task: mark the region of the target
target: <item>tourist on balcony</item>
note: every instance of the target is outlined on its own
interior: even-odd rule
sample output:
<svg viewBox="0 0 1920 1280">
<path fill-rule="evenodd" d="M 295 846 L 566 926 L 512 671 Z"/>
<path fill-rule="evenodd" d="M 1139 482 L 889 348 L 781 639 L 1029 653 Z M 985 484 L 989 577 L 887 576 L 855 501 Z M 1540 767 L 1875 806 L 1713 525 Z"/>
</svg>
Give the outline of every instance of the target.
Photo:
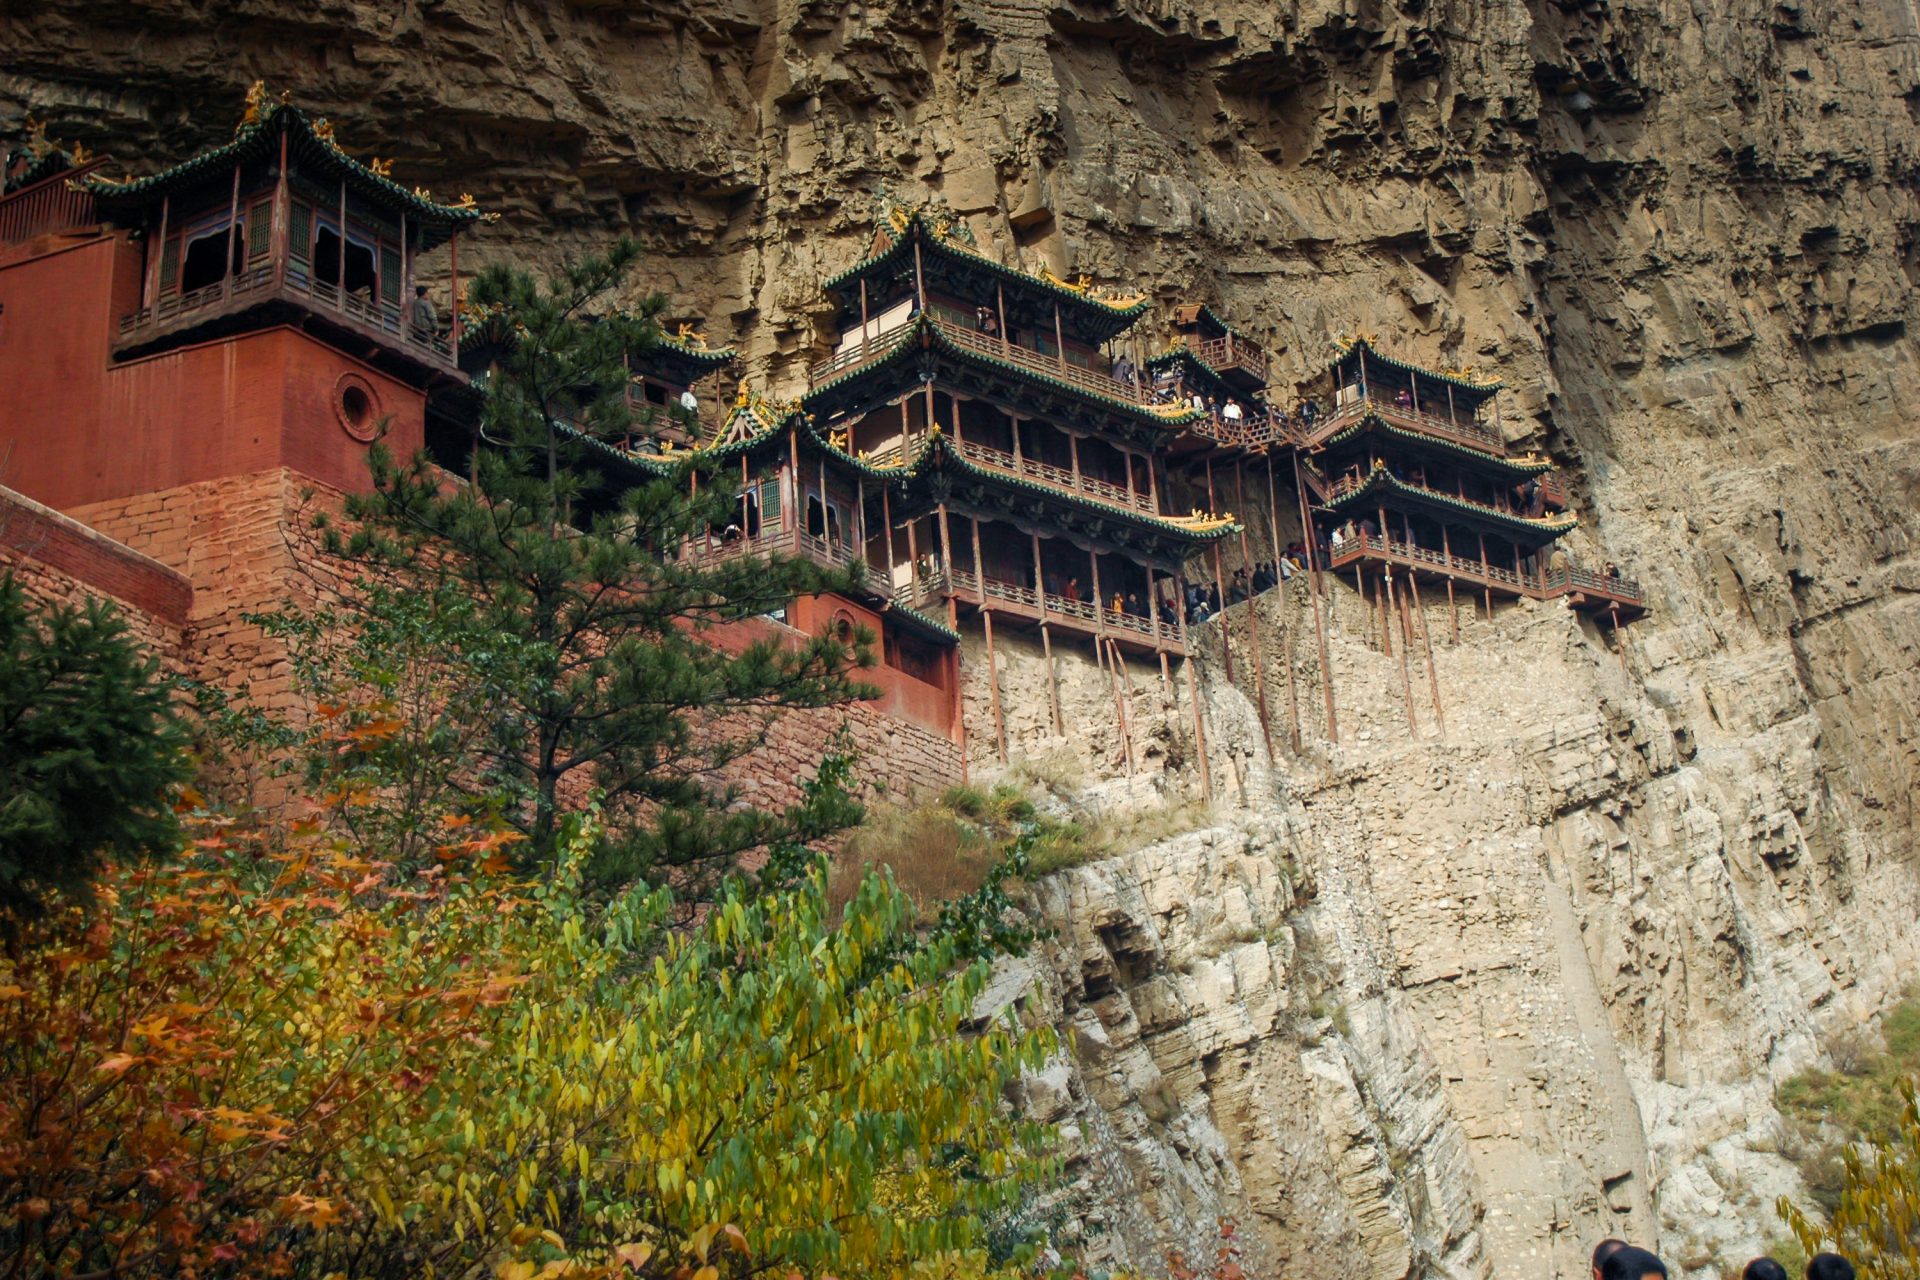
<svg viewBox="0 0 1920 1280">
<path fill-rule="evenodd" d="M 1206 601 L 1208 614 L 1214 614 L 1221 611 L 1222 603 L 1219 583 L 1215 582 L 1207 588 Z"/>
<path fill-rule="evenodd" d="M 1117 382 L 1130 384 L 1133 380 L 1134 370 L 1132 365 L 1126 354 L 1122 353 L 1111 364 L 1111 377 Z"/>
<path fill-rule="evenodd" d="M 1319 415 L 1318 403 L 1310 396 L 1301 404 L 1299 412 L 1300 419 L 1305 429 L 1311 431 L 1317 422 Z"/>
<path fill-rule="evenodd" d="M 1143 619 L 1147 618 L 1147 612 L 1137 593 L 1131 591 L 1126 594 L 1125 601 L 1125 613 L 1130 616 Z"/>
<path fill-rule="evenodd" d="M 1617 586 L 1622 577 L 1621 571 L 1616 563 L 1610 561 L 1606 567 L 1606 576 L 1612 584 Z"/>
<path fill-rule="evenodd" d="M 995 333 L 996 328 L 992 309 L 982 305 L 976 307 L 976 331 L 990 336 Z"/>
<path fill-rule="evenodd" d="M 1556 575 L 1563 575 L 1570 569 L 1571 563 L 1570 558 L 1564 547 L 1556 545 L 1549 557 L 1549 571 Z"/>
<path fill-rule="evenodd" d="M 1082 600 L 1081 587 L 1077 576 L 1070 576 L 1061 594 L 1067 602 L 1078 603 Z"/>
<path fill-rule="evenodd" d="M 1414 407 L 1414 401 L 1411 391 L 1406 388 L 1400 388 L 1396 395 L 1396 405 L 1402 409 L 1411 411 Z"/>
<path fill-rule="evenodd" d="M 1275 585 L 1275 578 L 1271 567 L 1268 562 L 1260 562 L 1255 568 L 1252 578 L 1252 590 L 1255 595 L 1263 593 Z"/>
<path fill-rule="evenodd" d="M 416 341 L 430 341 L 438 335 L 437 312 L 427 295 L 428 291 L 426 285 L 416 285 L 413 298 L 407 305 L 406 323 L 409 332 Z"/>
<path fill-rule="evenodd" d="M 1243 421 L 1244 413 L 1237 400 L 1229 398 L 1221 411 L 1221 417 L 1226 422 L 1237 425 Z"/>
</svg>

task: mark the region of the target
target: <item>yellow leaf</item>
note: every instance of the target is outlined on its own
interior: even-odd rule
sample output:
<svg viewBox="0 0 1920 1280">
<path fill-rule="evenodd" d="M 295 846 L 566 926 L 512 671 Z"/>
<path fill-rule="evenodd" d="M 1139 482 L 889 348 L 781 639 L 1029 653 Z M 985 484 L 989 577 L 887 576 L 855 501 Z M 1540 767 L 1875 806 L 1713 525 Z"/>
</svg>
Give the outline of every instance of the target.
<svg viewBox="0 0 1920 1280">
<path fill-rule="evenodd" d="M 633 1242 L 621 1245 L 615 1251 L 616 1257 L 635 1271 L 642 1270 L 654 1254 L 653 1245 L 642 1242 Z"/>
</svg>

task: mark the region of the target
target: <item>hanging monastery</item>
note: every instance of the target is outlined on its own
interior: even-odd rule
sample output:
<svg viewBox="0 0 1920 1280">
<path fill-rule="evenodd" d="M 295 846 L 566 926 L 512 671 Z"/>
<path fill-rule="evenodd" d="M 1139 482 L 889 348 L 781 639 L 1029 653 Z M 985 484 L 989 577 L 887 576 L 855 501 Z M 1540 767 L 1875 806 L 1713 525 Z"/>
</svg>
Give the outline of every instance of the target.
<svg viewBox="0 0 1920 1280">
<path fill-rule="evenodd" d="M 1575 525 L 1564 483 L 1547 459 L 1511 454 L 1499 427 L 1498 384 L 1403 362 L 1362 336 L 1339 343 L 1312 384 L 1276 387 L 1262 346 L 1203 304 L 1158 312 L 1152 302 L 1002 265 L 938 210 L 887 207 L 864 257 L 822 284 L 835 315 L 798 399 L 780 402 L 738 383 L 732 355 L 685 331 L 632 358 L 634 408 L 666 410 L 691 391 L 700 411 L 599 446 L 614 484 L 676 474 L 690 453 L 741 491 L 738 520 L 678 553 L 691 558 L 794 555 L 846 572 L 849 591 L 797 601 L 761 626 L 789 635 L 861 624 L 881 639 L 876 702 L 852 709 L 857 740 L 902 782 L 957 778 L 973 760 L 1008 755 L 996 650 L 1018 634 L 1045 654 L 1053 732 L 1071 734 L 1052 675 L 1059 651 L 1074 650 L 1118 674 L 1135 662 L 1188 705 L 1194 735 L 1208 734 L 1194 670 L 1216 628 L 1223 676 L 1247 688 L 1267 723 L 1259 612 L 1235 602 L 1266 588 L 1309 595 L 1324 729 L 1336 739 L 1338 677 L 1327 656 L 1325 596 L 1356 592 L 1390 653 L 1398 610 L 1402 672 L 1414 637 L 1405 606 L 1444 593 L 1457 640 L 1459 612 L 1519 597 L 1559 602 L 1614 628 L 1643 612 L 1641 587 L 1619 574 L 1574 566 L 1554 544 Z M 43 147 L 8 176 L 0 204 L 0 381 L 6 388 L 0 558 L 45 595 L 109 594 L 180 664 L 289 698 L 285 662 L 242 617 L 295 591 L 305 494 L 363 487 L 366 449 L 381 432 L 398 455 L 426 449 L 456 476 L 479 444 L 473 380 L 489 358 L 484 318 L 459 313 L 460 244 L 484 219 L 470 199 L 448 205 L 344 154 L 326 125 L 257 92 L 232 143 L 145 178 L 114 180 L 104 161 Z M 417 261 L 453 279 L 450 328 L 423 334 L 405 322 Z M 793 777 L 826 734 L 806 724 L 777 766 Z M 961 689 L 983 682 L 991 715 L 968 724 Z"/>
</svg>

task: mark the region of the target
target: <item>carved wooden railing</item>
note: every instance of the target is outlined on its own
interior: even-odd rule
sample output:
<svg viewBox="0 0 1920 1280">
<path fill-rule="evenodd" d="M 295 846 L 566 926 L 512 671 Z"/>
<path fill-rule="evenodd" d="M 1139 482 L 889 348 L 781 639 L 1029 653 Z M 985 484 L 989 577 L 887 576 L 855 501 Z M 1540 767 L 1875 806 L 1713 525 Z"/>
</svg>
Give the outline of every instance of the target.
<svg viewBox="0 0 1920 1280">
<path fill-rule="evenodd" d="M 1070 469 L 1024 457 L 1017 458 L 1010 452 L 968 441 L 955 441 L 956 446 L 963 457 L 977 465 L 1042 483 L 1115 505 L 1147 512 L 1154 510 L 1150 494 L 1082 474 L 1076 477 Z"/>
<path fill-rule="evenodd" d="M 1379 535 L 1360 532 L 1332 546 L 1329 569 L 1337 570 L 1364 556 L 1393 561 L 1413 567 L 1429 568 L 1499 586 L 1536 598 L 1549 599 L 1578 593 L 1638 607 L 1644 604 L 1644 592 L 1640 581 L 1574 567 L 1550 569 L 1540 574 L 1525 574 L 1475 559 L 1438 551 Z"/>
<path fill-rule="evenodd" d="M 0 244 L 20 243 L 40 235 L 90 226 L 98 220 L 92 195 L 71 189 L 69 184 L 88 175 L 104 163 L 104 159 L 95 159 L 0 197 Z"/>
<path fill-rule="evenodd" d="M 1426 435 L 1450 441 L 1503 458 L 1506 454 L 1505 440 L 1495 432 L 1477 423 L 1427 413 L 1373 396 L 1362 396 L 1338 407 L 1332 414 L 1316 420 L 1311 429 L 1301 429 L 1299 442 L 1310 447 L 1317 444 L 1371 412 L 1394 425 Z"/>
<path fill-rule="evenodd" d="M 168 295 L 121 318 L 118 331 L 123 342 L 132 342 L 154 337 L 232 306 L 275 297 L 289 298 L 318 309 L 335 313 L 369 335 L 451 362 L 453 349 L 447 336 L 419 333 L 406 324 L 402 306 L 369 299 L 339 289 L 335 283 L 316 280 L 294 268 L 277 278 L 276 264 L 271 261 L 241 271 L 196 290 Z"/>
<path fill-rule="evenodd" d="M 1116 631 L 1135 635 L 1179 652 L 1177 628 L 1162 622 L 1157 635 L 1151 616 L 1138 616 L 1051 594 L 1044 595 L 1028 585 L 987 577 L 983 579 L 970 569 L 956 568 L 949 570 L 937 568 L 916 574 L 913 585 L 896 593 L 897 601 L 916 607 L 933 604 L 950 595 L 977 600 L 983 595 L 998 607 L 1039 621 L 1058 622 L 1086 632 Z"/>
<path fill-rule="evenodd" d="M 1216 370 L 1223 371 L 1236 367 L 1243 368 L 1264 382 L 1267 378 L 1268 364 L 1264 350 L 1257 344 L 1241 337 L 1222 337 L 1189 343 L 1189 348 L 1198 359 Z"/>
</svg>

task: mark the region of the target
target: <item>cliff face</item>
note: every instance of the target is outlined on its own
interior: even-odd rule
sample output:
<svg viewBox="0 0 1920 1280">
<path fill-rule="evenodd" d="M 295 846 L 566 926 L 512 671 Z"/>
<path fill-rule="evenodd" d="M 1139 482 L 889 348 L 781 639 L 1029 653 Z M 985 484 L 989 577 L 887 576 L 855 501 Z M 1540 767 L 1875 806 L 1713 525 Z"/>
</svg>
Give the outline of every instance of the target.
<svg viewBox="0 0 1920 1280">
<path fill-rule="evenodd" d="M 1304 381 L 1343 329 L 1428 362 L 1469 363 L 1513 386 L 1506 430 L 1556 454 L 1575 479 L 1582 559 L 1618 559 L 1649 584 L 1655 610 L 1618 653 L 1564 612 L 1518 605 L 1453 633 L 1445 606 L 1428 599 L 1445 734 L 1416 667 L 1410 732 L 1397 659 L 1376 652 L 1350 587 L 1333 589 L 1332 651 L 1343 743 L 1326 748 L 1305 600 L 1265 602 L 1269 703 L 1293 666 L 1309 750 L 1267 756 L 1244 693 L 1205 667 L 1221 825 L 1053 879 L 1037 891 L 1060 936 L 1007 989 L 1039 980 L 1048 1013 L 1080 1032 L 1073 1060 L 1034 1086 L 1032 1104 L 1074 1124 L 1077 1177 L 1060 1210 L 1116 1258 L 1204 1251 L 1225 1214 L 1261 1260 L 1300 1275 L 1571 1277 L 1599 1233 L 1653 1239 L 1703 1277 L 1777 1233 L 1764 1202 L 1793 1181 L 1771 1143 L 1771 1083 L 1813 1059 L 1821 1032 L 1871 1016 L 1914 969 L 1918 562 L 1913 547 L 1920 460 L 1907 410 L 1920 396 L 1909 296 L 1920 269 L 1920 18 L 1911 4 L 1429 0 L 1284 3 L 721 0 L 713 5 L 150 1 L 109 5 L 15 3 L 0 22 L 0 109 L 34 108 L 62 135 L 149 166 L 225 137 L 253 78 L 289 89 L 406 178 L 504 212 L 478 251 L 539 263 L 631 231 L 650 247 L 655 286 L 788 391 L 823 337 L 817 283 L 864 247 L 874 191 L 939 195 L 1006 259 L 1213 301 Z M 1162 706 L 1155 673 L 1134 673 L 1140 775 L 1126 784 L 1104 726 L 1072 744 L 1119 791 L 1149 789 L 1152 767 L 1191 773 L 1186 693 Z M 1036 700 L 1008 696 L 1017 750 L 1054 751 Z"/>
</svg>

